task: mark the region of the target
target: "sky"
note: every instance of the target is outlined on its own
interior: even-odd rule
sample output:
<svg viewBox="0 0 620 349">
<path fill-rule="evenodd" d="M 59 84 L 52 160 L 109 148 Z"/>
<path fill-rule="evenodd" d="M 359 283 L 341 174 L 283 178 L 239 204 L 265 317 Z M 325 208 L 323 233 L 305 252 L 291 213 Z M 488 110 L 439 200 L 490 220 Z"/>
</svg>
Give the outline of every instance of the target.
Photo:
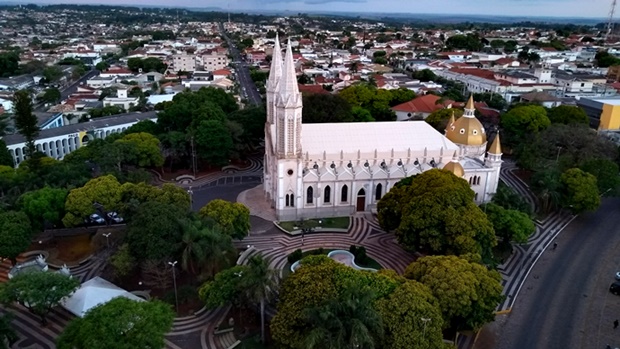
<svg viewBox="0 0 620 349">
<path fill-rule="evenodd" d="M 205 7 L 220 7 L 225 9 L 230 6 L 230 10 L 286 10 L 294 12 L 313 11 L 334 12 L 332 11 L 411 13 L 436 14 L 450 14 L 520 16 L 586 17 L 595 17 L 602 18 L 607 17 L 612 0 L 431 0 L 295 0 L 162 0 L 40 0 L 36 2 L 72 3 L 118 5 L 147 5 L 170 6 Z M 616 13 L 620 14 L 620 7 Z"/>
</svg>

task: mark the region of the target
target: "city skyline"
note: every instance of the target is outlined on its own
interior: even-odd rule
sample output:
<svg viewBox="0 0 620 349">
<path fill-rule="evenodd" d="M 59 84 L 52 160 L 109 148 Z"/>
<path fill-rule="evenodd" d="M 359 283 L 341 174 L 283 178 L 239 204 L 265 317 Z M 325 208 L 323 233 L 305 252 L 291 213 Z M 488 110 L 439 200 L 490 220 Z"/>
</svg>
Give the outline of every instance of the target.
<svg viewBox="0 0 620 349">
<path fill-rule="evenodd" d="M 224 10 L 229 9 L 233 11 L 257 11 L 287 11 L 298 12 L 302 11 L 321 12 L 352 12 L 385 13 L 438 14 L 471 15 L 521 16 L 544 17 L 567 17 L 606 18 L 611 4 L 611 0 L 593 0 L 586 2 L 582 0 L 472 0 L 465 2 L 453 0 L 437 0 L 422 5 L 414 2 L 403 4 L 402 0 L 254 0 L 212 0 L 200 2 L 189 0 L 177 0 L 173 6 L 166 0 L 109 0 L 105 1 L 79 0 L 31 0 L 22 3 L 56 4 L 124 5 L 201 8 L 218 7 Z"/>
</svg>

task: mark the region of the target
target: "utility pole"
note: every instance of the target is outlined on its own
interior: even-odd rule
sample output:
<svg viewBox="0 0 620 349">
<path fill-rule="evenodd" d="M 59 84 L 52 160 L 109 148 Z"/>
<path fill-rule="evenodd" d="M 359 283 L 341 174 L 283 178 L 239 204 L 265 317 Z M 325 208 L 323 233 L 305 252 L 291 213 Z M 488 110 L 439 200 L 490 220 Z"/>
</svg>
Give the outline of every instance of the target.
<svg viewBox="0 0 620 349">
<path fill-rule="evenodd" d="M 196 154 L 194 144 L 194 137 L 192 134 L 190 139 L 191 143 L 192 161 L 192 167 L 194 178 L 196 175 L 196 165 L 197 167 Z"/>
<path fill-rule="evenodd" d="M 176 282 L 176 278 L 175 267 L 177 263 L 177 261 L 173 261 L 175 262 L 168 262 L 168 264 L 172 267 L 173 279 L 174 288 L 175 294 L 175 300 L 176 310 L 178 313 L 178 298 Z"/>
<path fill-rule="evenodd" d="M 605 38 L 604 36 L 605 41 L 607 41 L 613 30 L 614 25 L 613 22 L 613 17 L 614 17 L 617 0 L 612 0 L 612 2 L 611 7 L 609 11 L 607 24 Z"/>
</svg>

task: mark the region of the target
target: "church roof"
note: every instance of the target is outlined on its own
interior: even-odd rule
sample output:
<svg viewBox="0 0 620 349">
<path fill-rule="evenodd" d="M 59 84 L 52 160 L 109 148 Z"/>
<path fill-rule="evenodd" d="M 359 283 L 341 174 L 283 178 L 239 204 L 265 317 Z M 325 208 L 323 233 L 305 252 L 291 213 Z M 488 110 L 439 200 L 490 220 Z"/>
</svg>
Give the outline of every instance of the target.
<svg viewBox="0 0 620 349">
<path fill-rule="evenodd" d="M 383 122 L 361 123 L 325 123 L 303 124 L 302 135 L 303 152 L 311 154 L 336 154 L 345 153 L 381 151 L 386 152 L 393 150 L 399 152 L 408 150 L 419 151 L 424 149 L 437 150 L 444 148 L 445 154 L 450 154 L 459 149 L 454 143 L 449 140 L 427 123 L 423 121 L 413 121 L 409 122 Z"/>
<path fill-rule="evenodd" d="M 457 176 L 458 177 L 463 177 L 465 173 L 465 172 L 462 166 L 459 162 L 458 158 L 457 151 L 455 151 L 452 161 L 451 161 L 444 166 L 443 169 L 451 172 Z"/>
<path fill-rule="evenodd" d="M 502 154 L 500 138 L 500 137 L 498 132 L 488 151 L 489 154 L 501 155 Z"/>
<path fill-rule="evenodd" d="M 446 137 L 456 144 L 464 145 L 477 146 L 484 144 L 487 142 L 485 130 L 483 126 L 474 114 L 475 110 L 473 99 L 471 96 L 466 106 L 464 115 L 458 119 L 453 123 L 449 124 L 446 129 Z"/>
</svg>

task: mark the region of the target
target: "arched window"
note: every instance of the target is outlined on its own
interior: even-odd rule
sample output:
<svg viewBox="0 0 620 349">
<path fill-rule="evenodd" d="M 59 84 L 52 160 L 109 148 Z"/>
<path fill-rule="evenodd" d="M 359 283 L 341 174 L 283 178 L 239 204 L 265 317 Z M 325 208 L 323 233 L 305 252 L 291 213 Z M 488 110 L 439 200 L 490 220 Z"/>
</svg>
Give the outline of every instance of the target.
<svg viewBox="0 0 620 349">
<path fill-rule="evenodd" d="M 311 186 L 307 188 L 307 192 L 306 203 L 308 204 L 312 204 L 313 202 L 313 186 L 312 188 Z"/>
<path fill-rule="evenodd" d="M 324 190 L 324 203 L 330 203 L 331 194 L 331 190 L 330 186 L 326 186 Z"/>
<path fill-rule="evenodd" d="M 348 200 L 348 187 L 346 184 L 342 186 L 341 192 L 341 202 L 347 202 Z"/>
<path fill-rule="evenodd" d="M 380 182 L 378 185 L 377 183 L 375 195 L 375 200 L 380 200 L 382 196 L 382 185 Z"/>
<path fill-rule="evenodd" d="M 478 201 L 478 194 L 476 191 L 475 196 L 475 201 Z"/>
<path fill-rule="evenodd" d="M 471 186 L 473 181 L 473 177 L 470 177 L 469 180 L 469 185 Z"/>
<path fill-rule="evenodd" d="M 481 177 L 479 176 L 477 176 L 476 181 L 476 185 L 480 185 L 480 183 Z"/>
<path fill-rule="evenodd" d="M 294 207 L 295 206 L 294 199 L 294 195 L 292 194 L 287 195 L 291 198 L 289 198 L 290 207 Z"/>
<path fill-rule="evenodd" d="M 285 207 L 289 207 L 290 205 L 290 203 L 289 198 L 290 198 L 288 194 L 286 194 L 285 197 Z"/>
</svg>

